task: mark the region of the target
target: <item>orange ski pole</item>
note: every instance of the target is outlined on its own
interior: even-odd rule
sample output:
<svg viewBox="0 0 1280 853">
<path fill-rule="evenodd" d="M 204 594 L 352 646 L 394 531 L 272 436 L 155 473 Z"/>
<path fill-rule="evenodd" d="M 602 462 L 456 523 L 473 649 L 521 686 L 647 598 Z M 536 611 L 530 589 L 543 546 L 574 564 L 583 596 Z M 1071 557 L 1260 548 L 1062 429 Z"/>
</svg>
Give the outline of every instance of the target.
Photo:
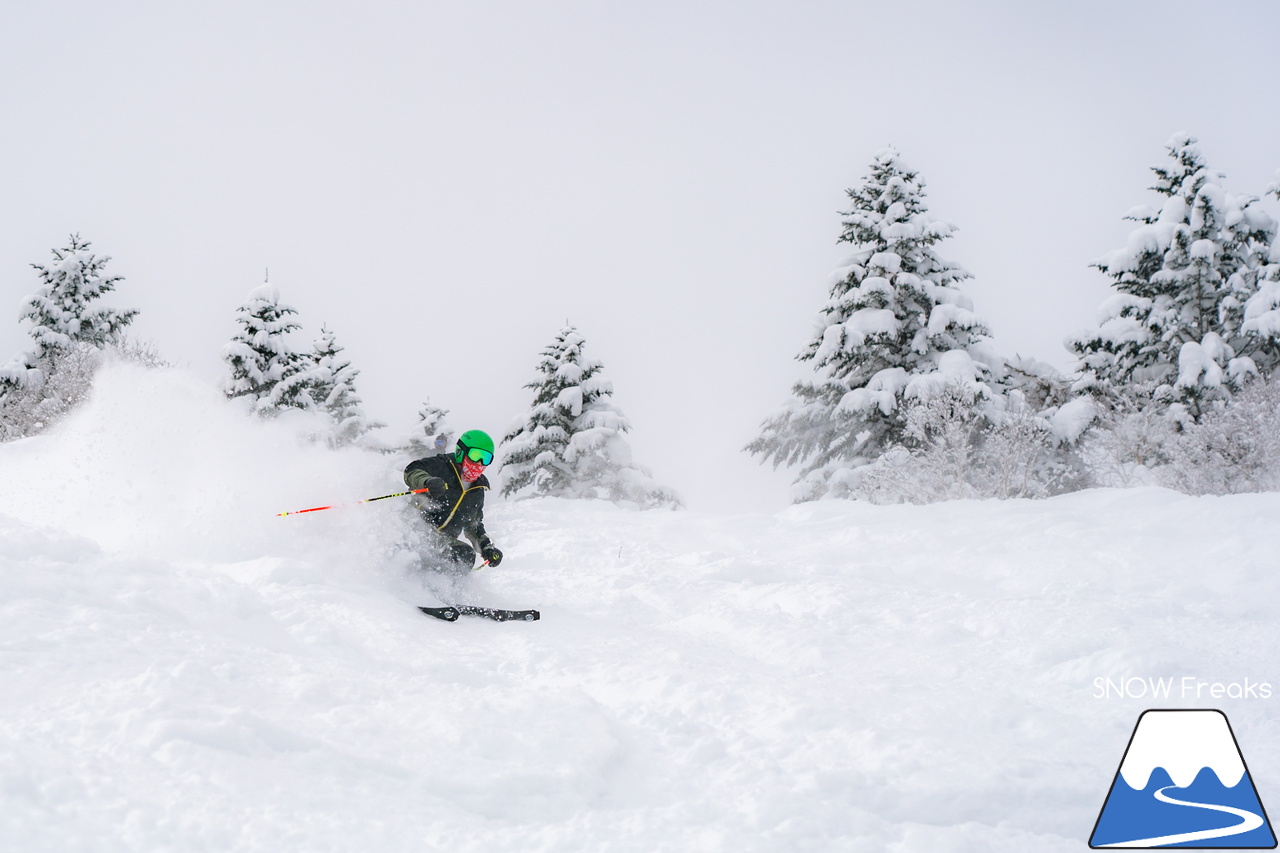
<svg viewBox="0 0 1280 853">
<path fill-rule="evenodd" d="M 318 511 L 345 506 L 364 504 L 375 501 L 421 493 L 429 491 L 428 489 L 419 489 L 361 500 L 348 504 L 337 504 L 310 508 L 287 512 L 282 512 L 277 514 L 278 517 Z"/>
</svg>

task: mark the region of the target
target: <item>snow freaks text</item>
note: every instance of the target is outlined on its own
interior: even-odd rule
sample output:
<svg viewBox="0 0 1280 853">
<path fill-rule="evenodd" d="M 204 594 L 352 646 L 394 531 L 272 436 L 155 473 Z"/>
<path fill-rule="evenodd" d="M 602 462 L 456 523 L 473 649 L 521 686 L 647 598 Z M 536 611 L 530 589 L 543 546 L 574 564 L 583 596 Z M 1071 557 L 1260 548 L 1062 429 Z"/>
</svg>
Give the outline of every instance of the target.
<svg viewBox="0 0 1280 853">
<path fill-rule="evenodd" d="M 1170 677 L 1147 677 L 1131 676 L 1118 678 L 1098 677 L 1093 680 L 1092 696 L 1096 699 L 1168 699 L 1191 700 L 1228 698 L 1233 699 L 1270 699 L 1274 693 L 1270 682 L 1258 682 L 1246 677 L 1240 680 L 1228 682 L 1202 680 L 1194 676 Z"/>
</svg>

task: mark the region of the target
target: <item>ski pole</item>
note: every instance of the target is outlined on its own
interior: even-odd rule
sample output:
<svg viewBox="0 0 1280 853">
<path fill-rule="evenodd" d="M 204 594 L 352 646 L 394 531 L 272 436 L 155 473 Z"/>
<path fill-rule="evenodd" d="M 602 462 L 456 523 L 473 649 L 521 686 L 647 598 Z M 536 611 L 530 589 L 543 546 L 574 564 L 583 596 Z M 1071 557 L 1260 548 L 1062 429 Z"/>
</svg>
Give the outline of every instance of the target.
<svg viewBox="0 0 1280 853">
<path fill-rule="evenodd" d="M 428 492 L 430 489 L 419 489 L 356 501 L 350 504 L 339 504 L 323 506 L 287 512 L 278 513 L 276 517 L 312 512 L 345 506 L 357 505 L 392 498 Z"/>
</svg>

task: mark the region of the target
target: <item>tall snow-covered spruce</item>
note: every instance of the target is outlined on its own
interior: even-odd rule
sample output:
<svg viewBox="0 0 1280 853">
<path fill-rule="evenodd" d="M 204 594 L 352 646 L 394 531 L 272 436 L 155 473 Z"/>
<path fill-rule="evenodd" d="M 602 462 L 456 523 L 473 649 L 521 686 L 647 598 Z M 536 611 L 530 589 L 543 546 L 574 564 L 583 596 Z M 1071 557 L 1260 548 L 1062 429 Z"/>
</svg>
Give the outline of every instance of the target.
<svg viewBox="0 0 1280 853">
<path fill-rule="evenodd" d="M 35 344 L 35 350 L 21 352 L 0 367 L 0 437 L 15 438 L 35 432 L 63 415 L 87 394 L 102 350 L 122 344 L 125 329 L 139 312 L 105 307 L 97 301 L 113 290 L 122 277 L 107 275 L 104 269 L 111 258 L 92 254 L 90 243 L 72 234 L 67 248 L 51 250 L 55 261 L 47 266 L 32 264 L 40 279 L 39 289 L 22 302 L 20 320 L 28 324 L 28 332 Z"/>
<path fill-rule="evenodd" d="M 764 422 L 760 436 L 745 448 L 763 461 L 800 468 L 792 496 L 797 500 L 853 496 L 859 471 L 895 444 L 910 444 L 903 403 L 950 388 L 969 396 L 978 406 L 1000 396 L 993 388 L 993 367 L 1000 371 L 1001 359 L 986 348 L 988 329 L 958 285 L 971 276 L 959 266 L 940 257 L 934 247 L 954 231 L 952 226 L 928 214 L 923 182 L 893 148 L 879 151 L 861 188 L 846 191 L 853 205 L 844 217 L 840 241 L 854 244 L 857 252 L 834 274 L 828 300 L 818 316 L 814 336 L 797 358 L 810 364 L 817 376 L 798 382 L 784 408 Z"/>
<path fill-rule="evenodd" d="M 252 411 L 269 418 L 288 408 L 312 409 L 316 406 L 309 390 L 309 360 L 291 348 L 285 336 L 301 327 L 293 318 L 297 313 L 295 309 L 281 302 L 279 290 L 273 286 L 264 284 L 249 292 L 245 303 L 237 309 L 236 320 L 241 329 L 222 349 L 222 357 L 231 372 L 223 384 L 223 390 L 228 398 L 250 398 Z"/>
<path fill-rule="evenodd" d="M 602 363 L 583 355 L 584 339 L 574 326 L 566 325 L 543 352 L 534 381 L 525 386 L 535 393 L 531 409 L 508 431 L 499 448 L 504 496 L 519 497 L 548 496 L 603 500 L 644 508 L 681 506 L 681 501 L 674 492 L 655 483 L 649 471 L 633 461 L 630 447 L 624 436 L 632 427 L 612 401 L 613 385 L 601 375 Z"/>
<path fill-rule="evenodd" d="M 1222 174 L 1209 168 L 1195 138 L 1179 132 L 1166 144 L 1170 162 L 1153 168 L 1157 180 L 1153 188 L 1163 199 L 1159 211 L 1145 206 L 1133 209 L 1126 218 L 1140 223 L 1123 248 L 1111 252 L 1093 265 L 1110 277 L 1116 294 L 1099 307 L 1097 328 L 1077 333 L 1066 344 L 1079 359 L 1080 375 L 1075 390 L 1103 397 L 1118 397 L 1142 405 L 1145 400 L 1178 404 L 1197 420 L 1214 400 L 1222 400 L 1275 361 L 1257 317 L 1266 311 L 1258 298 L 1259 280 L 1276 233 L 1276 223 L 1260 206 L 1257 196 L 1227 194 Z"/>
<path fill-rule="evenodd" d="M 329 416 L 333 423 L 330 442 L 335 446 L 346 446 L 357 442 L 372 430 L 382 428 L 386 424 L 370 419 L 364 412 L 361 400 L 355 388 L 355 382 L 359 372 L 343 354 L 344 348 L 338 344 L 334 333 L 322 324 L 320 336 L 313 344 L 312 364 L 307 377 L 308 391 L 318 408 Z"/>
</svg>

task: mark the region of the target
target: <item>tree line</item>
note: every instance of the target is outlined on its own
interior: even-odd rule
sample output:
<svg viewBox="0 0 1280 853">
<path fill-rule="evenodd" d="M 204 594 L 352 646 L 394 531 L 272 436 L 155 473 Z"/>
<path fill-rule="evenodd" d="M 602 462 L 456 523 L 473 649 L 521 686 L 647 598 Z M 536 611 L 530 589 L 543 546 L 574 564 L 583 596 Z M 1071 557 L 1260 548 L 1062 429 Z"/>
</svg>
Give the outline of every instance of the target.
<svg viewBox="0 0 1280 853">
<path fill-rule="evenodd" d="M 632 425 L 612 400 L 612 383 L 603 377 L 601 363 L 584 355 L 585 338 L 568 324 L 541 355 L 534 380 L 525 387 L 534 392 L 530 408 L 501 439 L 499 461 L 504 495 L 515 498 L 541 496 L 600 499 L 637 507 L 681 506 L 675 492 L 656 483 L 648 469 L 634 461 L 626 436 Z M 388 443 L 373 436 L 386 425 L 367 416 L 355 383 L 360 373 L 345 356 L 335 334 L 324 324 L 309 351 L 297 351 L 290 339 L 302 328 L 295 308 L 282 301 L 279 289 L 265 282 L 251 291 L 235 313 L 237 331 L 220 352 L 227 371 L 220 383 L 225 397 L 254 417 L 271 419 L 303 413 L 310 438 L 337 447 L 356 446 L 417 457 L 452 450 L 454 430 L 447 421 L 448 411 L 426 400 L 418 414 L 418 423 L 406 442 Z M 0 440 L 12 440 L 40 433 L 87 399 L 95 372 L 111 357 L 155 367 L 165 364 L 152 348 L 131 342 L 125 332 L 139 312 L 106 308 L 98 301 L 124 279 L 105 273 L 109 257 L 94 255 L 88 242 L 73 234 L 66 248 L 53 250 L 54 264 L 34 266 L 41 279 L 38 291 L 24 300 L 22 317 L 34 345 L 0 367 Z"/>
<path fill-rule="evenodd" d="M 862 185 L 849 190 L 839 239 L 854 250 L 833 278 L 814 333 L 796 357 L 811 369 L 745 450 L 763 462 L 795 470 L 792 496 L 797 502 L 830 497 L 921 502 L 967 497 L 1043 497 L 1085 487 L 1159 483 L 1196 494 L 1280 488 L 1280 382 L 1272 378 L 1280 359 L 1280 244 L 1275 220 L 1261 207 L 1262 195 L 1280 196 L 1280 180 L 1258 195 L 1229 193 L 1222 174 L 1210 168 L 1194 137 L 1177 133 L 1166 145 L 1167 158 L 1152 169 L 1157 205 L 1136 207 L 1125 217 L 1136 224 L 1125 246 L 1105 254 L 1093 266 L 1110 279 L 1113 293 L 1099 309 L 1097 326 L 1069 336 L 1076 369 L 1063 373 L 1036 359 L 1002 355 L 963 286 L 972 275 L 938 251 L 955 228 L 928 213 L 924 181 L 893 148 L 878 152 Z M 504 495 L 604 499 L 635 506 L 680 506 L 680 498 L 631 458 L 629 421 L 618 408 L 600 362 L 585 355 L 583 334 L 567 322 L 536 362 L 531 404 L 502 438 L 498 452 Z M 84 400 L 102 360 L 113 357 L 153 366 L 164 364 L 153 348 L 132 342 L 124 334 L 138 311 L 106 308 L 97 301 L 121 281 L 78 235 L 46 265 L 34 264 L 40 289 L 23 301 L 21 316 L 34 346 L 0 366 L 0 440 L 38 434 Z M 295 410 L 315 414 L 324 426 L 311 436 L 335 447 L 358 446 L 421 456 L 453 446 L 447 410 L 425 400 L 409 440 L 393 444 L 373 438 L 384 425 L 366 416 L 355 384 L 359 375 L 326 324 L 307 352 L 294 351 L 289 339 L 302 327 L 276 287 L 263 283 L 236 309 L 237 332 L 220 352 L 227 369 L 221 390 L 255 417 L 274 418 Z"/>
<path fill-rule="evenodd" d="M 1167 160 L 1153 168 L 1158 206 L 1135 207 L 1126 218 L 1137 223 L 1125 246 L 1105 255 L 1093 265 L 1110 279 L 1114 294 L 1100 306 L 1098 324 L 1067 339 L 1078 369 L 1065 375 L 1034 359 L 1003 356 L 963 287 L 970 274 L 940 254 L 938 246 L 954 229 L 927 212 L 923 179 L 891 148 L 878 153 L 862 186 L 850 190 L 840 238 L 856 250 L 835 276 L 814 335 L 797 356 L 814 374 L 795 384 L 787 402 L 765 422 L 746 450 L 766 462 L 795 469 L 793 497 L 800 501 L 828 497 L 920 502 L 959 497 L 1038 497 L 1091 486 L 1161 483 L 1198 494 L 1280 488 L 1280 387 L 1271 379 L 1280 360 L 1280 250 L 1276 222 L 1262 209 L 1260 195 L 1227 193 L 1224 176 L 1209 166 L 1195 139 L 1181 132 L 1166 143 Z M 1263 193 L 1280 197 L 1280 182 Z"/>
</svg>

